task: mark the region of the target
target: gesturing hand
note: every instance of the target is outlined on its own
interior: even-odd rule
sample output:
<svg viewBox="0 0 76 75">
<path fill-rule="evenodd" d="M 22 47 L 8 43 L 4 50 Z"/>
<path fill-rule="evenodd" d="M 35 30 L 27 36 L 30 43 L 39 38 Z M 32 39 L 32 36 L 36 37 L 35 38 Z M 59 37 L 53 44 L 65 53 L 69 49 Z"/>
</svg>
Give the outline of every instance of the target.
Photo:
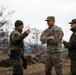
<svg viewBox="0 0 76 75">
<path fill-rule="evenodd" d="M 30 29 L 29 29 L 25 31 L 28 35 L 30 33 Z"/>
<path fill-rule="evenodd" d="M 51 36 L 46 39 L 50 40 L 54 39 L 54 36 Z"/>
</svg>

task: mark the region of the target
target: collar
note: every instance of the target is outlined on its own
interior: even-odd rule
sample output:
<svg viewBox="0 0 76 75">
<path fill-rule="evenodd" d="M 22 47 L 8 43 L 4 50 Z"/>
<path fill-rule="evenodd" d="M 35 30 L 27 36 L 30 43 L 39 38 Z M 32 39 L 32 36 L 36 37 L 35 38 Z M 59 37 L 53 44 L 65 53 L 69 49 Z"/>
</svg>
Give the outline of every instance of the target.
<svg viewBox="0 0 76 75">
<path fill-rule="evenodd" d="M 55 27 L 55 25 L 51 26 L 53 27 L 48 27 L 48 29 L 51 29 Z"/>
<path fill-rule="evenodd" d="M 76 31 L 76 28 L 72 28 L 70 29 L 72 32 Z"/>
<path fill-rule="evenodd" d="M 20 34 L 22 31 L 22 30 L 17 28 L 14 29 L 17 30 Z"/>
</svg>

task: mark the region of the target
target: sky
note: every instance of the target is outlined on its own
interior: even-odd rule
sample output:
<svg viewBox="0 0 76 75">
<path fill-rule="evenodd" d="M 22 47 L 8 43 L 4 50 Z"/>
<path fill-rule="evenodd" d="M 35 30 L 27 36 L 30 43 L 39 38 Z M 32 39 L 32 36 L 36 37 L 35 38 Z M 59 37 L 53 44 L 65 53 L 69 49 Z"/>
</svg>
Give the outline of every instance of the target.
<svg viewBox="0 0 76 75">
<path fill-rule="evenodd" d="M 64 32 L 64 36 L 63 39 L 68 41 L 72 32 L 70 30 L 70 25 L 67 23 L 69 22 L 74 18 L 76 18 L 76 9 L 75 11 L 76 4 L 76 0 L 0 0 L 0 6 L 5 5 L 3 6 L 8 6 L 9 8 L 9 10 L 13 10 L 15 11 L 13 16 L 11 20 L 13 25 L 15 24 L 13 23 L 17 20 L 22 20 L 24 23 L 25 27 L 28 26 L 32 27 L 36 27 L 38 29 L 43 31 L 44 30 L 48 27 L 46 21 L 44 20 L 48 17 L 46 16 L 55 16 L 56 22 L 55 20 L 55 25 L 56 25 L 62 28 L 63 32 Z"/>
</svg>

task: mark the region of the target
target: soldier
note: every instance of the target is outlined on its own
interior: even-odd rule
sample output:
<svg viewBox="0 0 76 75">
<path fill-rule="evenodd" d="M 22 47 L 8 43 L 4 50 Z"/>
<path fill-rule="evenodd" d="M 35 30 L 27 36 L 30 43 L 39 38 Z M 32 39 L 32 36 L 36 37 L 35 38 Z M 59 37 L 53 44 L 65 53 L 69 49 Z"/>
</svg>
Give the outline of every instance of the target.
<svg viewBox="0 0 76 75">
<path fill-rule="evenodd" d="M 46 43 L 47 43 L 47 49 L 46 54 L 45 67 L 45 75 L 52 75 L 51 70 L 52 72 L 52 69 L 53 65 L 55 69 L 57 75 L 62 75 L 62 63 L 61 50 L 61 41 L 63 36 L 63 32 L 61 28 L 55 25 L 55 17 L 53 16 L 48 16 L 46 20 L 44 21 L 47 21 L 48 27 L 49 28 L 45 29 L 41 35 L 41 39 L 40 39 L 43 44 Z"/>
<path fill-rule="evenodd" d="M 21 33 L 23 28 L 24 28 L 23 23 L 21 20 L 17 20 L 15 23 L 15 31 L 14 29 L 10 35 L 10 56 L 12 63 L 13 70 L 13 74 L 11 75 L 23 75 L 23 69 L 22 65 L 23 63 L 22 58 L 24 55 L 24 49 L 25 51 L 23 40 L 27 35 L 28 37 L 28 35 L 30 32 L 29 28 L 28 30 L 27 30 L 23 33 Z M 22 56 L 22 57 L 21 58 L 21 56 Z"/>
<path fill-rule="evenodd" d="M 74 19 L 68 24 L 71 24 L 71 29 L 69 29 L 73 32 L 70 38 L 69 42 L 63 40 L 63 43 L 66 48 L 68 48 L 69 53 L 69 57 L 71 61 L 70 65 L 71 63 L 71 75 L 76 75 L 76 19 Z"/>
</svg>

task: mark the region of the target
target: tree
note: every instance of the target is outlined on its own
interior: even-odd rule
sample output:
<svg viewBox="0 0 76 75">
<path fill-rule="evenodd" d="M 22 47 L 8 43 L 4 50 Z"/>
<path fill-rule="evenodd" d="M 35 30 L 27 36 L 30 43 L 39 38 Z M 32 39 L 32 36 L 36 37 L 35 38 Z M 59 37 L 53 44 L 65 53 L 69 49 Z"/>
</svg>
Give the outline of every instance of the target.
<svg viewBox="0 0 76 75">
<path fill-rule="evenodd" d="M 40 53 L 45 51 L 45 46 L 44 45 L 40 43 L 40 37 L 41 31 L 34 27 L 34 28 L 27 27 L 26 29 L 30 29 L 31 31 L 30 35 L 25 39 L 25 44 L 26 48 L 25 46 L 26 50 L 28 50 L 28 48 L 31 48 L 30 52 L 31 51 L 30 53 L 37 54 L 35 53 Z M 26 52 L 27 52 L 28 51 L 26 51 Z"/>
<path fill-rule="evenodd" d="M 8 27 L 12 25 L 11 23 L 11 19 L 12 15 L 14 12 L 15 11 L 10 11 L 6 10 L 10 7 L 6 6 L 8 7 L 2 6 L 0 8 L 0 49 L 4 50 L 8 50 L 9 42 L 9 28 Z M 5 13 L 6 12 L 8 13 Z"/>
</svg>

